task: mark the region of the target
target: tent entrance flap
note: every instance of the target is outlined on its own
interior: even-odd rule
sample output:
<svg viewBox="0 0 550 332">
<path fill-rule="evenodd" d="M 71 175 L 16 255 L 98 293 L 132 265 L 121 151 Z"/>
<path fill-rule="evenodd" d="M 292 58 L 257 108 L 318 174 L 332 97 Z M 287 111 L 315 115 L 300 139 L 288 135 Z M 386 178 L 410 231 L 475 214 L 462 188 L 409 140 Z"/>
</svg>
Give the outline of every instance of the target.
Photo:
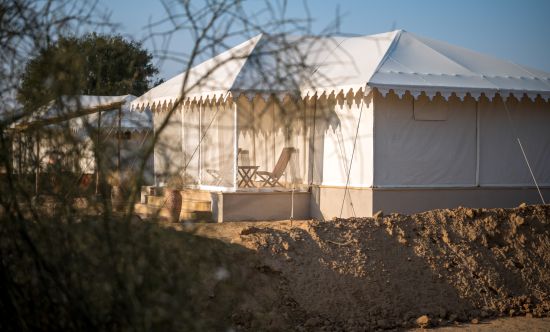
<svg viewBox="0 0 550 332">
<path fill-rule="evenodd" d="M 234 188 L 235 176 L 234 164 L 236 159 L 235 152 L 235 129 L 234 108 L 232 103 L 213 103 L 209 104 L 202 104 L 200 114 L 200 174 L 200 186 L 228 188 Z"/>
<path fill-rule="evenodd" d="M 309 131 L 306 125 L 306 110 L 303 105 L 287 99 L 281 100 L 276 97 L 265 98 L 257 96 L 251 100 L 244 97 L 239 98 L 237 102 L 237 132 L 238 152 L 237 161 L 239 190 L 246 190 L 262 188 L 266 190 L 295 189 L 307 188 L 308 173 L 309 137 Z M 277 173 L 277 182 L 266 182 L 260 174 Z M 293 152 L 287 154 L 288 150 Z"/>
<path fill-rule="evenodd" d="M 236 129 L 233 102 L 225 103 L 191 103 L 169 112 L 155 112 L 155 130 L 166 120 L 167 124 L 159 134 L 159 139 L 155 147 L 155 174 L 157 178 L 157 184 L 161 186 L 181 186 L 188 188 L 211 190 L 225 190 L 235 188 L 235 166 L 236 161 L 235 147 L 236 143 L 235 134 Z"/>
</svg>

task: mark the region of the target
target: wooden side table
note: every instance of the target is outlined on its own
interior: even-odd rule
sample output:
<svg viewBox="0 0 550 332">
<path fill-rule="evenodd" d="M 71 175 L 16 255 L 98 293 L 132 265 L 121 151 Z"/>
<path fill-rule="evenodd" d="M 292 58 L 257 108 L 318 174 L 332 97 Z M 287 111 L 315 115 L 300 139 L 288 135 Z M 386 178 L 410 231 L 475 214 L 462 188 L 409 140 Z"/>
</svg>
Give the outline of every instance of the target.
<svg viewBox="0 0 550 332">
<path fill-rule="evenodd" d="M 255 187 L 253 180 L 259 167 L 260 166 L 238 166 L 238 173 L 240 177 L 240 180 L 238 184 L 238 187 Z"/>
</svg>

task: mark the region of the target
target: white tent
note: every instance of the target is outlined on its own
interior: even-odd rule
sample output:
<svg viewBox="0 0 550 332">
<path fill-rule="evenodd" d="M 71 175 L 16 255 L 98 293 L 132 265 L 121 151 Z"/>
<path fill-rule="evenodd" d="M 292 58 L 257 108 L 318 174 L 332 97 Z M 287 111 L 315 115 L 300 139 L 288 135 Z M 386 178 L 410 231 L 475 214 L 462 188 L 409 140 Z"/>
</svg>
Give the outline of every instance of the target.
<svg viewBox="0 0 550 332">
<path fill-rule="evenodd" d="M 107 166 L 110 171 L 118 168 L 124 171 L 135 171 L 144 145 L 149 144 L 153 133 L 153 119 L 150 111 L 135 111 L 130 108 L 130 102 L 136 98 L 132 95 L 112 96 L 102 96 L 83 95 L 79 96 L 64 96 L 57 101 L 52 101 L 46 106 L 13 124 L 14 135 L 13 150 L 15 154 L 13 161 L 14 170 L 20 173 L 34 172 L 37 168 L 46 170 L 55 159 L 59 159 L 63 171 L 83 174 L 83 175 L 96 173 L 96 163 L 93 150 L 94 144 L 101 144 L 103 155 L 107 162 Z M 153 157 L 149 156 L 144 173 L 146 183 L 152 183 Z"/>
<path fill-rule="evenodd" d="M 175 77 L 133 101 L 132 107 L 153 109 L 155 127 L 164 120 L 171 106 L 177 106 L 160 140 L 164 147 L 165 162 L 155 164 L 156 173 L 173 173 L 175 164 L 180 174 L 191 175 L 193 186 L 205 189 L 237 190 L 237 151 L 250 151 L 251 163 L 263 169 L 272 169 L 283 146 L 293 146 L 297 151 L 284 179 L 312 192 L 311 215 L 327 217 L 371 214 L 377 210 L 411 212 L 429 208 L 460 205 L 497 206 L 514 204 L 521 201 L 539 201 L 550 184 L 550 100 L 550 74 L 400 30 L 371 36 L 316 38 L 260 35 Z M 189 78 L 183 92 L 183 79 L 187 74 Z"/>
</svg>

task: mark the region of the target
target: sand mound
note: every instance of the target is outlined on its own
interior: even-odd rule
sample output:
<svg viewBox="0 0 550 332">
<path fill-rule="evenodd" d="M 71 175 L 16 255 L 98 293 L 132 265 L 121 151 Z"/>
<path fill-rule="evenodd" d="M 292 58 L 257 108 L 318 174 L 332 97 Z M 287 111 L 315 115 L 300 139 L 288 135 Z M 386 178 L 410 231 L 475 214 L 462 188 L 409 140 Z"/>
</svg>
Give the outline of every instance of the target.
<svg viewBox="0 0 550 332">
<path fill-rule="evenodd" d="M 550 206 L 526 206 L 515 209 L 473 209 L 437 210 L 410 216 L 394 214 L 377 218 L 337 219 L 325 222 L 311 222 L 287 229 L 261 226 L 254 226 L 243 229 L 241 239 L 243 245 L 258 252 L 264 266 L 258 268 L 264 273 L 278 275 L 281 281 L 275 286 L 278 300 L 273 304 L 286 321 L 299 330 L 317 330 L 323 327 L 332 330 L 356 330 L 420 326 L 435 326 L 453 321 L 466 321 L 504 315 L 550 316 Z M 237 327 L 246 329 L 249 325 L 241 312 L 237 312 L 233 320 Z"/>
</svg>

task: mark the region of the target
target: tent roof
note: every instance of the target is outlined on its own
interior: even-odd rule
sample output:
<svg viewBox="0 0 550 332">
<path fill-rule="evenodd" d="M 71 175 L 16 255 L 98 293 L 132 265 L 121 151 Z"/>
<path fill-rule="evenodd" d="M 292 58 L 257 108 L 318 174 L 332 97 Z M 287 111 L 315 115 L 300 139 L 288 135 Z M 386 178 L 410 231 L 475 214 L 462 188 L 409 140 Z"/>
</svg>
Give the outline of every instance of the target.
<svg viewBox="0 0 550 332">
<path fill-rule="evenodd" d="M 261 34 L 245 42 L 218 55 L 192 68 L 189 72 L 186 85 L 186 96 L 191 99 L 204 97 L 208 96 L 211 100 L 220 97 L 225 98 L 232 85 L 249 55 L 261 37 Z M 184 72 L 151 89 L 132 103 L 133 106 L 138 105 L 143 107 L 150 105 L 161 106 L 174 101 L 182 95 L 183 83 L 187 72 Z"/>
<path fill-rule="evenodd" d="M 66 122 L 73 131 L 77 131 L 83 129 L 87 123 L 96 125 L 99 111 L 101 111 L 101 125 L 103 128 L 118 127 L 118 112 L 114 111 L 120 108 L 122 112 L 121 127 L 125 130 L 140 130 L 152 128 L 152 116 L 149 110 L 142 112 L 131 111 L 130 102 L 136 99 L 134 95 L 106 96 L 80 95 L 82 96 L 63 96 L 58 104 L 54 100 L 45 107 L 27 117 L 23 118 L 13 125 L 16 128 L 25 128 L 30 126 L 55 125 L 58 123 Z"/>
<path fill-rule="evenodd" d="M 308 95 L 374 88 L 386 93 L 392 90 L 400 95 L 408 91 L 415 97 L 424 91 L 429 97 L 439 93 L 446 98 L 453 93 L 460 97 L 470 94 L 475 97 L 483 93 L 489 96 L 499 93 L 503 95 L 513 94 L 520 98 L 526 93 L 531 99 L 539 95 L 545 99 L 550 98 L 550 74 L 438 41 L 418 36 L 403 30 L 367 36 L 349 37 L 270 36 L 260 35 L 190 69 L 185 100 L 225 98 L 230 95 L 265 93 L 298 93 Z M 171 103 L 181 98 L 182 83 L 185 72 L 147 92 L 132 103 L 133 107 L 157 107 Z"/>
<path fill-rule="evenodd" d="M 231 88 L 231 93 L 262 92 L 280 93 L 291 91 L 299 91 L 303 94 L 324 91 L 355 89 L 364 89 L 367 81 L 374 73 L 385 55 L 397 31 L 380 34 L 356 37 L 343 37 L 339 36 L 331 37 L 293 36 L 274 37 L 265 36 L 258 42 Z"/>
<path fill-rule="evenodd" d="M 426 38 L 401 30 L 395 36 L 392 46 L 381 63 L 378 69 L 368 81 L 369 86 L 385 90 L 392 89 L 401 94 L 408 89 L 414 96 L 423 91 L 429 95 L 438 92 L 445 96 L 455 93 L 460 96 L 469 93 L 474 96 L 484 93 L 491 96 L 498 92 L 503 95 L 514 94 L 520 97 L 525 93 L 533 99 L 538 93 L 545 99 L 550 98 L 550 73 L 533 69 L 439 41 Z"/>
<path fill-rule="evenodd" d="M 141 112 L 132 110 L 129 103 L 137 98 L 131 94 L 122 99 L 123 103 L 121 108 L 121 122 L 120 129 L 126 131 L 136 131 L 153 130 L 153 125 L 152 114 L 149 109 Z M 97 126 L 99 112 L 95 112 L 84 116 L 77 117 L 70 120 L 70 128 L 75 131 L 81 130 L 90 125 L 93 127 Z M 101 114 L 101 128 L 111 128 L 118 129 L 118 115 L 117 108 L 110 108 L 112 109 L 104 110 Z"/>
</svg>

